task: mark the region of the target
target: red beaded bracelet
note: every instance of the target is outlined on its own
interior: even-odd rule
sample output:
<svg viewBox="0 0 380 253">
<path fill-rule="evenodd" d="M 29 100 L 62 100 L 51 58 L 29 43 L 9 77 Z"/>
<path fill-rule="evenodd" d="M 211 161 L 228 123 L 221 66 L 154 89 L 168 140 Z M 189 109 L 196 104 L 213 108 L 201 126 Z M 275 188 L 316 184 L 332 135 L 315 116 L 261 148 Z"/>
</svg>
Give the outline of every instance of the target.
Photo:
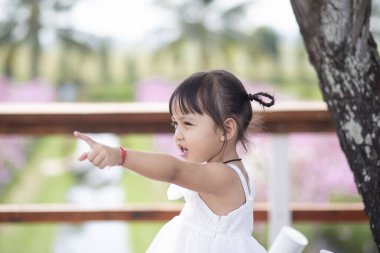
<svg viewBox="0 0 380 253">
<path fill-rule="evenodd" d="M 127 154 L 127 150 L 123 147 L 121 146 L 119 147 L 121 151 L 121 161 L 119 165 L 123 165 L 126 159 Z"/>
</svg>

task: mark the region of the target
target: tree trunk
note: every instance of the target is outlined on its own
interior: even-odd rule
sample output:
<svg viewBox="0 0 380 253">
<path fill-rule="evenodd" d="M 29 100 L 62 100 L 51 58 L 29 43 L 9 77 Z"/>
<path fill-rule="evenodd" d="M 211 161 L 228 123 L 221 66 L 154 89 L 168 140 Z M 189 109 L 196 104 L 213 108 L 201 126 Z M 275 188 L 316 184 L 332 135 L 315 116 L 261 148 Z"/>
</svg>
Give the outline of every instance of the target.
<svg viewBox="0 0 380 253">
<path fill-rule="evenodd" d="M 4 68 L 3 73 L 7 78 L 11 79 L 14 77 L 14 73 L 15 59 L 17 54 L 17 50 L 19 45 L 19 43 L 15 42 L 10 44 L 8 50 L 6 51 L 4 63 Z"/>
<path fill-rule="evenodd" d="M 353 173 L 357 188 L 362 197 L 365 207 L 365 211 L 369 219 L 370 227 L 377 247 L 380 253 L 380 61 L 377 47 L 369 30 L 369 21 L 371 9 L 371 0 L 290 0 L 303 37 L 309 58 L 317 73 L 321 91 L 331 113 L 341 145 Z"/>
<path fill-rule="evenodd" d="M 31 10 L 29 20 L 29 34 L 31 41 L 30 64 L 30 76 L 32 79 L 38 77 L 39 73 L 40 57 L 41 51 L 41 47 L 39 39 L 39 35 L 41 27 L 40 26 L 40 0 L 33 0 L 31 4 Z"/>
</svg>

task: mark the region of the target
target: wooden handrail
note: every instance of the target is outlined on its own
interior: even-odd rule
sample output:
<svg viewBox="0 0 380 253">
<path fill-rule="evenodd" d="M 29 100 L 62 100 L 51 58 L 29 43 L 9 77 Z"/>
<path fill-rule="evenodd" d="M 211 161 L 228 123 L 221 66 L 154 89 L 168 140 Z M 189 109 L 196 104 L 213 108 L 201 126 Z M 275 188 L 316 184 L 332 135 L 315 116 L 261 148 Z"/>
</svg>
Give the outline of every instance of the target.
<svg viewBox="0 0 380 253">
<path fill-rule="evenodd" d="M 119 220 L 131 222 L 142 221 L 166 221 L 179 214 L 182 204 L 161 204 L 130 204 L 116 207 L 82 206 L 67 204 L 6 204 L 0 205 L 0 223 L 31 222 L 80 222 L 102 220 Z M 342 203 L 338 204 L 334 203 L 292 203 L 290 207 L 291 208 L 292 218 L 294 222 L 327 222 L 331 223 L 346 222 L 366 222 L 367 218 L 363 210 L 363 204 L 359 203 Z M 269 209 L 267 204 L 263 203 L 256 203 L 254 214 L 255 221 L 267 221 Z"/>
<path fill-rule="evenodd" d="M 60 134 L 70 134 L 75 130 L 94 133 L 107 132 L 119 134 L 126 133 L 166 133 L 173 132 L 170 122 L 170 116 L 168 112 L 167 103 L 54 103 L 36 104 L 30 103 L 4 103 L 0 105 L 0 134 L 24 134 L 33 135 Z M 254 108 L 254 112 L 262 117 L 265 123 L 263 132 L 274 133 L 309 132 L 320 132 L 333 131 L 334 129 L 329 113 L 324 102 L 313 102 L 301 103 L 297 103 L 280 103 L 273 108 L 263 110 Z"/>
</svg>

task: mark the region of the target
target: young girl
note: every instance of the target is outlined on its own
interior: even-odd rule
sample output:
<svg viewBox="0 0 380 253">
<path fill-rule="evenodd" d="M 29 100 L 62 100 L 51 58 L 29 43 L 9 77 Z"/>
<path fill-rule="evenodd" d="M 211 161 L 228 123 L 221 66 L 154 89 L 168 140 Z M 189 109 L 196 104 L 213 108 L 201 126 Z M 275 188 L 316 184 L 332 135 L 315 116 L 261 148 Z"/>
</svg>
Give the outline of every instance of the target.
<svg viewBox="0 0 380 253">
<path fill-rule="evenodd" d="M 169 199 L 179 198 L 183 196 L 186 202 L 180 214 L 167 223 L 160 231 L 148 249 L 147 253 L 262 253 L 267 251 L 252 237 L 253 227 L 253 187 L 237 151 L 237 145 L 240 141 L 246 149 L 247 140 L 246 133 L 252 118 L 252 108 L 250 102 L 254 100 L 267 107 L 272 106 L 275 102 L 271 95 L 264 93 L 248 94 L 241 82 L 231 73 L 221 70 L 206 72 L 195 73 L 182 82 L 173 93 L 169 102 L 169 110 L 172 117 L 172 124 L 175 130 L 174 138 L 183 161 L 166 154 L 142 152 L 122 148 L 111 147 L 98 143 L 82 133 L 77 132 L 73 134 L 87 143 L 91 150 L 80 156 L 79 160 L 87 159 L 95 165 L 101 168 L 108 166 L 121 165 L 146 177 L 157 180 L 171 183 L 168 192 Z M 269 98 L 269 102 L 263 101 L 262 96 Z"/>
</svg>

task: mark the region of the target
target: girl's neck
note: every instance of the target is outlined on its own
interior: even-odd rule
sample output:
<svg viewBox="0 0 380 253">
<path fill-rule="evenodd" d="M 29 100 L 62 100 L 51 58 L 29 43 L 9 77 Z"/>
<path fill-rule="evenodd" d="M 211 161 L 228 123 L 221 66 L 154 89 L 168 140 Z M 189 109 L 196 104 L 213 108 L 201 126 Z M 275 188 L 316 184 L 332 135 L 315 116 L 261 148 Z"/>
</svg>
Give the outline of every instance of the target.
<svg viewBox="0 0 380 253">
<path fill-rule="evenodd" d="M 225 151 L 221 157 L 220 158 L 220 162 L 226 163 L 233 162 L 240 162 L 242 160 L 236 151 L 236 149 L 228 149 L 228 146 Z"/>
<path fill-rule="evenodd" d="M 208 160 L 207 162 L 217 162 L 224 163 L 224 162 L 236 159 L 240 159 L 240 157 L 237 152 L 236 147 L 236 142 L 230 141 L 228 141 L 223 151 L 217 154 L 213 157 Z"/>
</svg>

